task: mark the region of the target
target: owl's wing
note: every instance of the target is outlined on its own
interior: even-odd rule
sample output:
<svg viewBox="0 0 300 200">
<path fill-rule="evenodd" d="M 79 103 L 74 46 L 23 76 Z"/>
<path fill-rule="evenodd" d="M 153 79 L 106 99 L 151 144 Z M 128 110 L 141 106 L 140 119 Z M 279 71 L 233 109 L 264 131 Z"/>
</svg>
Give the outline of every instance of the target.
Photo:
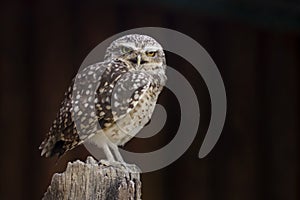
<svg viewBox="0 0 300 200">
<path fill-rule="evenodd" d="M 58 154 L 59 156 L 63 154 L 66 150 L 74 148 L 80 141 L 79 135 L 77 133 L 74 122 L 73 122 L 71 114 L 72 104 L 71 100 L 72 94 L 73 89 L 74 79 L 73 79 L 71 84 L 68 89 L 65 93 L 64 98 L 60 106 L 59 112 L 57 113 L 56 118 L 53 122 L 48 133 L 47 134 L 45 140 L 41 144 L 39 148 L 42 152 L 41 151 L 41 156 L 49 157 Z"/>
<path fill-rule="evenodd" d="M 129 72 L 128 67 L 125 63 L 118 61 L 98 63 L 87 67 L 77 74 L 76 78 L 72 82 L 61 105 L 60 109 L 45 140 L 41 143 L 42 155 L 48 157 L 56 154 L 61 155 L 66 151 L 71 149 L 79 145 L 87 139 L 92 137 L 98 127 L 97 125 L 98 121 L 101 128 L 106 128 L 114 124 L 117 120 L 122 118 L 134 108 L 150 86 L 150 81 L 151 77 L 144 73 L 140 72 Z M 78 123 L 74 123 L 75 119 Z"/>
<path fill-rule="evenodd" d="M 89 110 L 81 106 L 82 105 L 81 101 L 86 102 L 92 98 L 87 99 L 87 95 L 83 94 L 87 91 L 84 87 L 90 88 L 85 85 L 90 84 L 94 85 L 98 83 L 101 78 L 100 74 L 104 71 L 107 64 L 103 63 L 97 63 L 87 67 L 78 73 L 76 77 L 72 81 L 68 89 L 65 93 L 64 98 L 60 106 L 59 112 L 57 114 L 55 119 L 52 124 L 48 133 L 47 134 L 45 139 L 40 146 L 41 152 L 41 156 L 49 157 L 58 154 L 60 157 L 65 151 L 70 150 L 75 147 L 82 143 L 82 140 L 78 133 L 74 119 L 77 120 L 78 113 L 75 114 L 75 111 L 79 112 L 79 110 L 82 112 L 87 113 Z"/>
</svg>

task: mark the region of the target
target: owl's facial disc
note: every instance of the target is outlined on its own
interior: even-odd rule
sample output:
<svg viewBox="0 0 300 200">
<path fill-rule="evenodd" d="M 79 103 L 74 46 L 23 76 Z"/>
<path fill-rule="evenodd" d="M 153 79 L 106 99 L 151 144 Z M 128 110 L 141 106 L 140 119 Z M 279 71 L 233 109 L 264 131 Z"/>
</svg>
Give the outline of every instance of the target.
<svg viewBox="0 0 300 200">
<path fill-rule="evenodd" d="M 141 69 L 145 68 L 147 70 L 150 66 L 154 64 L 157 65 L 162 65 L 163 61 L 161 56 L 163 52 L 161 48 L 153 47 L 146 47 L 142 49 L 141 48 L 137 48 L 132 45 L 125 44 L 127 45 L 122 45 L 120 49 L 120 55 L 121 53 L 120 59 L 128 63 L 134 67 L 136 69 Z"/>
</svg>

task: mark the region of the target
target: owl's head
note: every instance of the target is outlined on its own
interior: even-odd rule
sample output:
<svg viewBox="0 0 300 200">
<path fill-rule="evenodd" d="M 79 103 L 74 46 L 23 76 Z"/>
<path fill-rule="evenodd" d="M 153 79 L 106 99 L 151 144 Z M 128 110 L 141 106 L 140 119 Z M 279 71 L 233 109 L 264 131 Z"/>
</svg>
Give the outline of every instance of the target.
<svg viewBox="0 0 300 200">
<path fill-rule="evenodd" d="M 154 39 L 152 37 L 145 35 L 134 34 L 130 34 L 117 39 L 110 44 L 106 51 L 105 57 L 105 61 L 113 60 L 115 59 L 120 60 L 126 63 L 136 70 L 148 71 L 165 70 L 166 61 L 162 46 Z"/>
</svg>

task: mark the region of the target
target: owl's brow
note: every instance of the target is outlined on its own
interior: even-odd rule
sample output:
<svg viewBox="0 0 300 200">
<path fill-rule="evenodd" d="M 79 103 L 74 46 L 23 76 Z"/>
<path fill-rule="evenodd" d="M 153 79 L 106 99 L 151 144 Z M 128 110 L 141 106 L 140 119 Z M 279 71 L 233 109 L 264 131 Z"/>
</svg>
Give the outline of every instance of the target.
<svg viewBox="0 0 300 200">
<path fill-rule="evenodd" d="M 161 47 L 155 46 L 148 46 L 144 47 L 144 50 L 147 51 L 156 51 L 161 50 Z"/>
<path fill-rule="evenodd" d="M 133 49 L 133 50 L 137 49 L 137 48 L 134 43 L 120 43 L 120 47 L 121 46 Z"/>
</svg>

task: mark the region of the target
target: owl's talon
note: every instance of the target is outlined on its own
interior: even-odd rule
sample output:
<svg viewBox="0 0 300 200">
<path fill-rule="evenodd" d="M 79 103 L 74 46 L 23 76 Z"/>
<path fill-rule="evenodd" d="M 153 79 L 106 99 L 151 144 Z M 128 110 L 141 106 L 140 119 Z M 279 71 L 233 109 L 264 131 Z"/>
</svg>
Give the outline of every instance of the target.
<svg viewBox="0 0 300 200">
<path fill-rule="evenodd" d="M 111 166 L 112 166 L 111 163 L 111 161 L 106 160 L 102 159 L 98 162 L 98 165 L 108 166 L 106 167 Z"/>
<path fill-rule="evenodd" d="M 134 164 L 130 164 L 123 162 L 116 161 L 112 161 L 104 160 L 103 159 L 99 161 L 98 164 L 101 165 L 108 167 L 110 166 L 118 168 L 120 168 L 124 169 L 129 172 L 136 172 L 134 173 L 139 172 L 140 174 L 141 170 L 138 166 L 137 166 Z"/>
</svg>

